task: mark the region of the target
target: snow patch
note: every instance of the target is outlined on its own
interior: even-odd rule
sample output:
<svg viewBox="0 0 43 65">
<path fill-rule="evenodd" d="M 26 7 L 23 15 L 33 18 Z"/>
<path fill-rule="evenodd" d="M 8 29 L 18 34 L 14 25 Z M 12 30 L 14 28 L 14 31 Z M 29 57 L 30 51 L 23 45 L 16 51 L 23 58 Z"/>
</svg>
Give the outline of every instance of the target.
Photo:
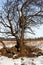
<svg viewBox="0 0 43 65">
<path fill-rule="evenodd" d="M 5 46 L 8 48 L 10 48 L 16 45 L 17 44 L 10 44 Z"/>
<path fill-rule="evenodd" d="M 9 58 L 4 56 L 0 56 L 0 65 L 23 65 L 21 64 L 28 65 L 43 65 L 43 56 L 40 56 L 35 58 L 31 58 L 23 57 L 16 59 Z"/>
</svg>

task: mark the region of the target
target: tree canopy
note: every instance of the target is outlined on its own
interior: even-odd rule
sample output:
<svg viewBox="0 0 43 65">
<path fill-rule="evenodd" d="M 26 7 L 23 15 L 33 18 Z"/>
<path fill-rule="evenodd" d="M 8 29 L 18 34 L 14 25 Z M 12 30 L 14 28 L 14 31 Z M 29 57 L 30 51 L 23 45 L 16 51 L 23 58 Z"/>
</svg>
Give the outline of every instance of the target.
<svg viewBox="0 0 43 65">
<path fill-rule="evenodd" d="M 32 26 L 38 26 L 39 24 L 42 24 L 43 22 L 42 19 L 43 19 L 43 1 L 42 0 L 41 1 L 39 0 L 37 1 L 37 0 L 26 0 L 24 1 L 24 0 L 6 0 L 6 2 L 3 4 L 4 6 L 2 7 L 3 11 L 0 11 L 0 22 L 1 24 L 4 25 L 2 26 L 4 28 L 4 33 L 6 33 L 6 35 L 8 35 L 8 38 L 11 35 L 11 36 L 18 36 L 19 38 L 23 35 L 21 35 L 21 31 L 23 31 L 22 26 L 24 27 L 24 32 L 23 33 L 31 33 L 31 34 L 34 34 L 34 31 L 32 30 Z M 29 31 L 26 30 L 29 29 Z M 1 30 L 0 32 L 2 32 L 3 33 Z M 23 19 L 22 16 L 23 16 Z M 21 20 L 22 20 L 22 23 Z M 24 21 L 24 22 L 23 22 Z M 4 27 L 3 26 L 4 26 Z"/>
</svg>

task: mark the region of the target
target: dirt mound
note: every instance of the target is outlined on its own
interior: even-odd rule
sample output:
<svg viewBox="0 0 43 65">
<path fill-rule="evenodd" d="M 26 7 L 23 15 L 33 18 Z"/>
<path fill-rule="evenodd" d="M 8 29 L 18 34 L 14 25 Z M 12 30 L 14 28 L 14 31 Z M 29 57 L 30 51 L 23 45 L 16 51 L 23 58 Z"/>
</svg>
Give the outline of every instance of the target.
<svg viewBox="0 0 43 65">
<path fill-rule="evenodd" d="M 1 49 L 0 51 L 0 55 L 6 56 L 12 58 L 25 57 L 33 57 L 41 55 L 43 55 L 42 50 L 40 50 L 40 49 L 33 46 L 22 46 L 24 47 L 20 50 L 22 51 L 17 52 L 17 49 L 15 47 L 9 48 L 7 48 L 7 52 L 5 48 Z M 17 54 L 17 56 L 13 56 L 16 54 Z"/>
</svg>

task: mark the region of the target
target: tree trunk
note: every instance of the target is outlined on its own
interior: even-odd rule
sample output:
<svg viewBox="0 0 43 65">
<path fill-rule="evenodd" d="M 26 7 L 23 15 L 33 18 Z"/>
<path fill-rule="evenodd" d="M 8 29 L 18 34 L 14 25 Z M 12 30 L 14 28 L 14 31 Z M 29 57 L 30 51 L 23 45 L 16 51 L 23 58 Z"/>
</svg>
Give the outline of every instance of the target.
<svg viewBox="0 0 43 65">
<path fill-rule="evenodd" d="M 14 47 L 16 47 L 18 52 L 22 50 L 23 46 L 23 42 L 22 39 L 17 39 L 17 45 Z"/>
<path fill-rule="evenodd" d="M 20 21 L 22 25 L 22 26 L 21 30 L 22 28 L 21 32 L 21 36 L 19 40 L 16 36 L 17 43 L 17 47 L 16 45 L 17 48 L 17 51 L 21 51 L 24 45 L 23 46 L 24 41 L 23 43 L 24 39 L 24 31 L 25 23 L 25 19 L 22 11 L 21 10 L 22 16 L 20 18 L 21 21 Z"/>
</svg>

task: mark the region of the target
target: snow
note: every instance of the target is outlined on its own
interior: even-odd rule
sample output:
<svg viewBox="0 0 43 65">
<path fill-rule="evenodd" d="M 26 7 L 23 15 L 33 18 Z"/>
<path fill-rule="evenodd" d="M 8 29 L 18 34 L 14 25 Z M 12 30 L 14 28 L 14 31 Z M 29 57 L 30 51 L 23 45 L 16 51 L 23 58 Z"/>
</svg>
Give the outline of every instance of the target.
<svg viewBox="0 0 43 65">
<path fill-rule="evenodd" d="M 7 48 L 10 48 L 16 45 L 17 44 L 9 44 L 11 45 L 6 45 Z"/>
<path fill-rule="evenodd" d="M 9 44 L 5 46 L 8 48 L 10 48 L 16 45 L 17 44 Z M 2 49 L 4 47 L 0 45 L 0 49 Z"/>
<path fill-rule="evenodd" d="M 17 59 L 9 58 L 4 56 L 0 56 L 0 65 L 20 65 L 24 64 L 25 65 L 43 65 L 43 56 L 42 56 L 31 58 L 27 57 L 29 58 L 25 57 L 21 57 Z M 42 49 L 43 51 L 43 45 L 41 44 L 39 44 L 39 42 L 36 44 L 30 44 L 37 47 L 38 48 Z M 10 46 L 6 46 L 10 48 L 11 47 L 13 47 L 13 45 L 8 45 Z M 1 45 L 0 48 L 2 48 Z M 16 56 L 18 55 L 13 55 Z M 27 45 L 28 45 L 28 44 L 27 43 Z"/>
<path fill-rule="evenodd" d="M 43 56 L 40 56 L 36 58 L 30 58 L 24 57 L 16 59 L 9 58 L 4 56 L 0 56 L 0 65 L 23 65 L 21 64 L 28 65 L 43 65 Z"/>
<path fill-rule="evenodd" d="M 14 65 L 14 64 L 13 60 L 3 56 L 1 56 L 0 59 L 0 65 Z"/>
<path fill-rule="evenodd" d="M 38 41 L 37 43 L 35 42 L 31 43 L 33 42 L 29 43 L 28 42 L 24 45 L 31 46 L 35 46 L 37 48 L 41 49 L 43 52 L 43 42 Z"/>
<path fill-rule="evenodd" d="M 1 49 L 4 47 L 0 46 L 0 50 Z"/>
<path fill-rule="evenodd" d="M 34 60 L 34 63 L 37 65 L 43 65 L 43 56 L 42 56 L 38 57 L 38 58 Z"/>
</svg>

